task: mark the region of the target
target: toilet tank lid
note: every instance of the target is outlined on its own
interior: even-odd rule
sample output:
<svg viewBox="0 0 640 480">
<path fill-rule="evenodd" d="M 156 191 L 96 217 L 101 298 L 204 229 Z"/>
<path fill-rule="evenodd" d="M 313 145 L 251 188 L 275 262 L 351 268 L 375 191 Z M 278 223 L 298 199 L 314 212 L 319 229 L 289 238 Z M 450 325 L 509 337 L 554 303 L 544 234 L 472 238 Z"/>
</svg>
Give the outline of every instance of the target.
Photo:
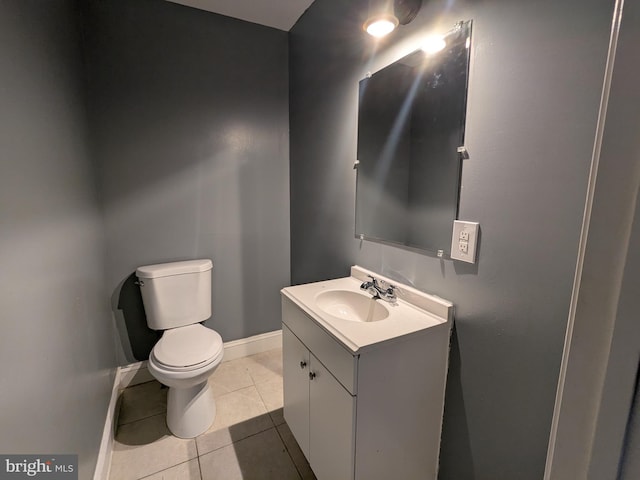
<svg viewBox="0 0 640 480">
<path fill-rule="evenodd" d="M 156 278 L 183 274 L 204 272 L 212 269 L 212 261 L 208 259 L 201 259 L 195 260 L 166 263 L 137 267 L 136 274 L 138 278 Z"/>
</svg>

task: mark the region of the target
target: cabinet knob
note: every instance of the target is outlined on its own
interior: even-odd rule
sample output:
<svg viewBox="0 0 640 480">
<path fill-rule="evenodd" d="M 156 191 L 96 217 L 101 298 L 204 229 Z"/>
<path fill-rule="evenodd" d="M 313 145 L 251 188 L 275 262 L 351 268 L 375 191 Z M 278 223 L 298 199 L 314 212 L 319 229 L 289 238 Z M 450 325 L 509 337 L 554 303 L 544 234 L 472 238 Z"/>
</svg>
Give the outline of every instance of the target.
<svg viewBox="0 0 640 480">
<path fill-rule="evenodd" d="M 316 373 L 314 372 L 309 372 L 309 379 L 312 380 L 316 377 Z"/>
<path fill-rule="evenodd" d="M 303 360 L 304 361 L 300 361 L 300 368 L 303 369 L 307 366 L 307 362 Z"/>
</svg>

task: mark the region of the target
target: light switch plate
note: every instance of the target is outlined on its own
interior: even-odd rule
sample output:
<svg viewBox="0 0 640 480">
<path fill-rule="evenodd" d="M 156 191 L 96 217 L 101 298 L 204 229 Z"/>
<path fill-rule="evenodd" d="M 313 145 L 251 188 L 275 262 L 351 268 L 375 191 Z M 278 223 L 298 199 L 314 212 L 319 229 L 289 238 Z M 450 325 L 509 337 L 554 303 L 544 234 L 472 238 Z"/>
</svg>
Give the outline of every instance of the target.
<svg viewBox="0 0 640 480">
<path fill-rule="evenodd" d="M 455 220 L 453 226 L 453 230 L 451 250 L 451 258 L 453 259 L 475 264 L 476 258 L 476 249 L 479 227 L 479 223 L 465 221 Z"/>
</svg>

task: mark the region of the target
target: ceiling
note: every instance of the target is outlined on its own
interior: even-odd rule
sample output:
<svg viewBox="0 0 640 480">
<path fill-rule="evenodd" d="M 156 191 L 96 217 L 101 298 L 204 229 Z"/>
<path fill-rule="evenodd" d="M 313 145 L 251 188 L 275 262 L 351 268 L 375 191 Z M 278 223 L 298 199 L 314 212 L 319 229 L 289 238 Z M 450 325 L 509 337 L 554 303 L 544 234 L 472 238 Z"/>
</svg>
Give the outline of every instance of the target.
<svg viewBox="0 0 640 480">
<path fill-rule="evenodd" d="M 172 2 L 220 14 L 286 31 L 289 31 L 304 12 L 314 0 L 167 0 Z"/>
</svg>

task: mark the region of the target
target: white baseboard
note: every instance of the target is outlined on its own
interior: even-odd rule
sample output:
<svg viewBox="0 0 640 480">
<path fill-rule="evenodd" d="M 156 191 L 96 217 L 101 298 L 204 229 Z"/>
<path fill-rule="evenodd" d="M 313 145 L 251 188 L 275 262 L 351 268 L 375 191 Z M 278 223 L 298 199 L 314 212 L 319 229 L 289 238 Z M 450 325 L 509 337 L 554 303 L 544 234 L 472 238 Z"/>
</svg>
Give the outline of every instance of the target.
<svg viewBox="0 0 640 480">
<path fill-rule="evenodd" d="M 120 368 L 117 368 L 114 379 L 104 427 L 93 480 L 106 480 L 109 478 L 115 431 L 115 426 L 117 423 L 117 405 L 119 397 L 120 387 Z"/>
<path fill-rule="evenodd" d="M 277 331 L 269 332 L 246 338 L 232 341 L 224 343 L 224 355 L 223 362 L 256 354 L 273 349 L 282 347 L 282 329 Z"/>
<path fill-rule="evenodd" d="M 117 368 L 113 385 L 94 476 L 93 480 L 107 480 L 109 476 L 113 447 L 115 428 L 117 421 L 117 405 L 120 391 L 126 388 L 153 380 L 152 376 L 148 370 L 146 360 Z M 224 362 L 268 351 L 282 346 L 282 330 L 275 331 L 224 343 Z"/>
<path fill-rule="evenodd" d="M 144 383 L 154 380 L 154 378 L 149 371 L 147 366 L 148 362 L 144 361 L 138 362 L 124 366 L 119 367 L 120 377 L 119 389 L 122 389 Z"/>
</svg>

